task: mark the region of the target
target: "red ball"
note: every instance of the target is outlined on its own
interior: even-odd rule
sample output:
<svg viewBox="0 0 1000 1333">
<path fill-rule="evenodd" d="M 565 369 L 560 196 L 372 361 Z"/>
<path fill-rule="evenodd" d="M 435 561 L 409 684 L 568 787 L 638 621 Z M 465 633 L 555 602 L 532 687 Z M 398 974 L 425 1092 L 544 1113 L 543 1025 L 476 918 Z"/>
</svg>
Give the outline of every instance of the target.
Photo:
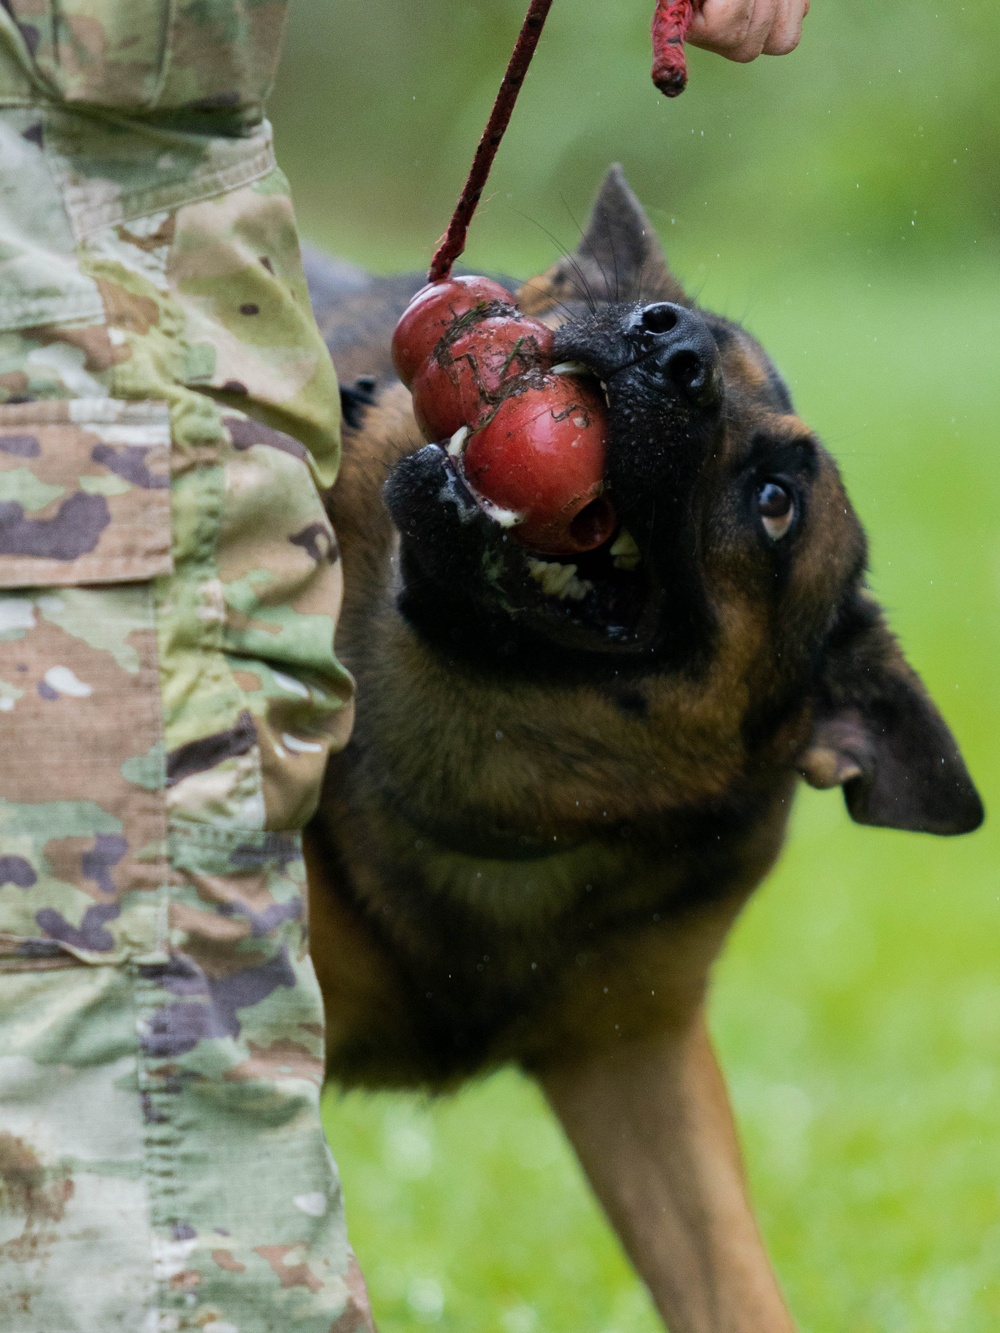
<svg viewBox="0 0 1000 1333">
<path fill-rule="evenodd" d="M 609 539 L 616 525 L 614 510 L 603 494 L 607 428 L 604 403 L 593 389 L 577 377 L 548 375 L 506 398 L 486 424 L 472 435 L 462 457 L 465 477 L 480 495 L 499 507 L 519 513 L 523 518 L 511 531 L 520 542 L 540 552 L 567 554 L 596 548 Z"/>
<path fill-rule="evenodd" d="M 511 294 L 497 282 L 481 276 L 450 277 L 450 278 L 426 285 L 413 297 L 396 326 L 392 341 L 392 359 L 397 373 L 404 384 L 409 387 L 419 369 L 431 354 L 439 341 L 453 326 L 455 322 L 480 307 L 484 310 L 491 303 L 500 302 L 513 309 Z"/>
<path fill-rule="evenodd" d="M 497 405 L 512 380 L 532 370 L 540 374 L 544 364 L 551 360 L 552 331 L 535 320 L 504 316 L 488 318 L 474 324 L 454 341 L 444 340 L 417 373 L 412 385 L 414 414 L 425 437 L 431 442 L 447 440 L 462 426 L 472 428 Z"/>
</svg>

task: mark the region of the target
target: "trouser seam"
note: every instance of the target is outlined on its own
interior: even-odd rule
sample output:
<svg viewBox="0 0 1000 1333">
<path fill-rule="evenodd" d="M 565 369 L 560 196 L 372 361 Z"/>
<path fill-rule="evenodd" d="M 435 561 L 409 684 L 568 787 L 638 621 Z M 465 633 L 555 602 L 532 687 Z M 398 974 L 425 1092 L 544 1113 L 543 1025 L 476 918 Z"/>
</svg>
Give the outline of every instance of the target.
<svg viewBox="0 0 1000 1333">
<path fill-rule="evenodd" d="M 175 1115 L 181 1086 L 171 1086 L 169 1079 L 153 1070 L 144 1045 L 160 1001 L 160 989 L 156 981 L 145 975 L 139 964 L 128 964 L 131 976 L 136 1018 L 137 1049 L 136 1054 L 137 1085 L 143 1125 L 143 1168 L 150 1211 L 151 1239 L 150 1267 L 152 1307 L 158 1315 L 178 1308 L 177 1296 L 169 1290 L 164 1258 L 159 1249 L 165 1236 L 176 1237 L 181 1221 L 178 1204 L 180 1192 L 176 1169 L 181 1136 Z"/>
</svg>

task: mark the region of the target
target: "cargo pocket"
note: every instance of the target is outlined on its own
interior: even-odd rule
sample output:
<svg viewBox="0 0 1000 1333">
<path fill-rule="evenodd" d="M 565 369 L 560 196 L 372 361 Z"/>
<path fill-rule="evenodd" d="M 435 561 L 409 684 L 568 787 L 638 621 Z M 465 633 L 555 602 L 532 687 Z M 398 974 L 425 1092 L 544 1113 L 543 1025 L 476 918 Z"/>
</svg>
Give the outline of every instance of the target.
<svg viewBox="0 0 1000 1333">
<path fill-rule="evenodd" d="M 166 405 L 97 399 L 24 404 L 0 408 L 0 968 L 40 968 L 83 962 L 116 962 L 155 951 L 165 936 L 165 908 L 157 891 L 168 882 L 162 729 L 152 579 L 170 572 L 169 414 Z"/>
<path fill-rule="evenodd" d="M 342 577 L 337 542 L 313 481 L 302 444 L 292 437 L 227 409 L 222 418 L 226 436 L 218 455 L 223 480 L 211 580 L 179 563 L 175 583 L 187 586 L 202 576 L 202 637 L 188 631 L 185 642 L 197 646 L 197 662 L 186 667 L 182 653 L 164 649 L 167 702 L 167 800 L 172 826 L 187 828 L 195 825 L 246 832 L 298 831 L 316 807 L 327 756 L 345 743 L 352 716 L 353 682 L 334 655 L 334 625 L 341 603 Z M 180 596 L 173 597 L 177 610 L 162 620 L 179 622 Z M 176 696 L 183 707 L 169 707 Z"/>
</svg>

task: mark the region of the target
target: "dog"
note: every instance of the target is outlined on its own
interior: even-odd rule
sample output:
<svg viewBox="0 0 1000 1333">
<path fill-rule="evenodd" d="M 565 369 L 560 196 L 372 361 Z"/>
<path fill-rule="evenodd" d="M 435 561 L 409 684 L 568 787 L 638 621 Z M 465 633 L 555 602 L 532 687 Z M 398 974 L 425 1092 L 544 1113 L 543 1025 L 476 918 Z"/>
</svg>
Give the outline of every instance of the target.
<svg viewBox="0 0 1000 1333">
<path fill-rule="evenodd" d="M 748 1202 L 731 1111 L 704 1020 L 709 971 L 736 916 L 779 855 L 798 779 L 820 788 L 841 787 L 850 815 L 859 823 L 948 835 L 975 830 L 984 810 L 949 729 L 905 658 L 865 584 L 866 540 L 831 457 L 795 412 L 786 385 L 760 345 L 740 326 L 700 308 L 684 294 L 620 168 L 607 175 L 579 249 L 517 291 L 520 309 L 554 326 L 556 360 L 581 364 L 603 388 L 610 416 L 606 486 L 622 525 L 601 549 L 571 560 L 533 555 L 488 515 L 444 446 L 424 445 L 388 355 L 391 332 L 419 279 L 368 279 L 313 257 L 308 265 L 314 308 L 344 384 L 345 446 L 342 473 L 327 506 L 341 547 L 346 590 L 337 648 L 359 685 L 355 736 L 330 765 L 319 811 L 307 832 L 312 950 L 327 1009 L 330 1076 L 345 1086 L 445 1089 L 510 1062 L 538 1080 L 621 1241 L 672 1333 L 788 1333 L 793 1327 Z"/>
</svg>

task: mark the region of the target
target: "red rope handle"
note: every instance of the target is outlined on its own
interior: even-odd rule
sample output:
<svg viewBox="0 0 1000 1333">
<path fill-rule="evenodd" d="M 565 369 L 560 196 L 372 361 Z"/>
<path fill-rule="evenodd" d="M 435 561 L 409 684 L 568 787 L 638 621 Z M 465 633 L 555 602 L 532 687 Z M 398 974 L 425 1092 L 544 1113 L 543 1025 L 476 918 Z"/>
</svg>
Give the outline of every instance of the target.
<svg viewBox="0 0 1000 1333">
<path fill-rule="evenodd" d="M 433 257 L 428 275 L 429 283 L 448 277 L 454 263 L 464 251 L 469 227 L 487 180 L 500 143 L 509 123 L 519 93 L 553 0 L 532 0 L 484 132 L 476 151 L 471 170 L 448 227 Z"/>
<path fill-rule="evenodd" d="M 694 13 L 693 0 L 657 0 L 652 27 L 654 58 L 652 77 L 657 88 L 668 97 L 675 97 L 684 91 L 688 78 L 683 44 Z"/>
<path fill-rule="evenodd" d="M 553 0 L 531 0 L 528 10 L 484 132 L 476 151 L 470 172 L 447 229 L 433 255 L 427 282 L 435 282 L 448 277 L 455 262 L 464 251 L 469 228 L 515 105 Z M 694 0 L 657 0 L 652 29 L 654 53 L 653 80 L 665 96 L 674 97 L 683 91 L 688 79 L 683 43 L 694 12 Z"/>
</svg>

